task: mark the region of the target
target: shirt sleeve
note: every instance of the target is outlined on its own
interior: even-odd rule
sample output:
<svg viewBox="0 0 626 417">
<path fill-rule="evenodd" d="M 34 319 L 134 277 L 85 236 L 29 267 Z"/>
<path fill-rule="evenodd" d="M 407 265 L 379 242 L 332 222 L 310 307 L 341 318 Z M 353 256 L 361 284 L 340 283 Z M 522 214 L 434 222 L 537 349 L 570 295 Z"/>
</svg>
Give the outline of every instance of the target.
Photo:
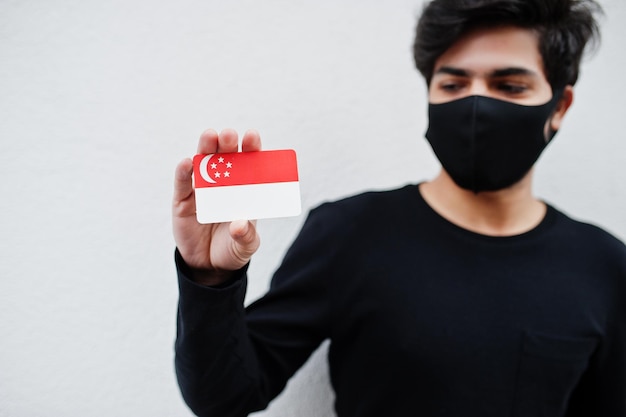
<svg viewBox="0 0 626 417">
<path fill-rule="evenodd" d="M 183 397 L 190 409 L 198 416 L 247 416 L 247 408 L 255 408 L 252 404 L 259 400 L 253 396 L 254 377 L 250 370 L 256 366 L 254 358 L 247 343 L 243 304 L 246 288 L 246 268 L 242 269 L 226 286 L 220 288 L 206 287 L 195 283 L 189 277 L 189 268 L 176 250 L 176 261 L 179 289 L 179 298 L 177 324 L 177 336 L 175 346 L 175 366 L 178 383 Z"/>
<path fill-rule="evenodd" d="M 247 279 L 245 268 L 224 286 L 217 288 L 200 286 L 189 279 L 188 268 L 177 252 L 176 259 L 180 294 L 179 298 L 175 363 L 179 386 L 184 399 L 192 411 L 199 416 L 241 417 L 265 408 L 284 388 L 288 380 L 301 366 L 329 334 L 330 310 L 332 302 L 327 285 L 341 269 L 336 261 L 340 256 L 336 228 L 326 210 L 314 210 L 309 216 L 300 233 L 288 251 L 280 267 L 273 276 L 269 292 L 246 308 L 244 302 Z"/>
</svg>

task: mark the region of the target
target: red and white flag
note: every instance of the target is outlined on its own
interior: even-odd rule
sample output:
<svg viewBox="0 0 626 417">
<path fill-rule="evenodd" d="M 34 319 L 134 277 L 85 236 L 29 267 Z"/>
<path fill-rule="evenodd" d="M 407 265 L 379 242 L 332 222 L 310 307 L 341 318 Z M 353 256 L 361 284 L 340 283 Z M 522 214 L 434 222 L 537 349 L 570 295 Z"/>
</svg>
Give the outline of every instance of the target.
<svg viewBox="0 0 626 417">
<path fill-rule="evenodd" d="M 301 214 L 301 204 L 296 155 L 293 150 L 272 150 L 268 151 L 226 153 L 196 155 L 193 160 L 197 220 L 201 223 L 216 223 L 242 219 L 255 219 L 294 216 Z"/>
</svg>

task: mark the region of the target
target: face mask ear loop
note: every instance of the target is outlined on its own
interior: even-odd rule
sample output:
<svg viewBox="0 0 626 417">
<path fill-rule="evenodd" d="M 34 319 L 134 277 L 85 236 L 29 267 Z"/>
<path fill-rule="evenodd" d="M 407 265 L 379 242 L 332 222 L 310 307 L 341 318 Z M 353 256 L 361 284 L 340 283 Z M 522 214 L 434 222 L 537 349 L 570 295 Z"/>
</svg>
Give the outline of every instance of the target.
<svg viewBox="0 0 626 417">
<path fill-rule="evenodd" d="M 476 195 L 479 192 L 476 188 L 476 134 L 476 120 L 478 101 L 478 96 L 473 96 L 472 115 L 470 153 L 472 180 L 471 188 Z"/>
<path fill-rule="evenodd" d="M 552 129 L 551 125 L 552 119 L 557 110 L 559 104 L 564 92 L 564 88 L 559 88 L 555 90 L 555 91 L 551 100 L 549 100 L 553 103 L 552 107 L 552 111 L 547 121 L 548 127 L 547 132 L 547 136 L 545 140 L 546 145 L 552 141 L 557 132 L 557 130 Z"/>
</svg>

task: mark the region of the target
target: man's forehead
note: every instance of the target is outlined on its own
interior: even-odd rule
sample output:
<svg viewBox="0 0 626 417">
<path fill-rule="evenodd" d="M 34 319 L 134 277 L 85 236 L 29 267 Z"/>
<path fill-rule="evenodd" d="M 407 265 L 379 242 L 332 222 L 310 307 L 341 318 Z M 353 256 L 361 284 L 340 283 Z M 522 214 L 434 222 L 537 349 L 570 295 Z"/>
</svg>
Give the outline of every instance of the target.
<svg viewBox="0 0 626 417">
<path fill-rule="evenodd" d="M 442 53 L 435 62 L 433 75 L 443 72 L 450 74 L 457 73 L 462 76 L 461 71 L 472 72 L 479 72 L 483 74 L 491 73 L 502 76 L 516 73 L 520 75 L 543 74 L 544 70 L 543 59 L 540 52 L 538 37 L 535 31 L 513 26 L 501 26 L 503 27 L 479 28 L 467 32 Z"/>
</svg>

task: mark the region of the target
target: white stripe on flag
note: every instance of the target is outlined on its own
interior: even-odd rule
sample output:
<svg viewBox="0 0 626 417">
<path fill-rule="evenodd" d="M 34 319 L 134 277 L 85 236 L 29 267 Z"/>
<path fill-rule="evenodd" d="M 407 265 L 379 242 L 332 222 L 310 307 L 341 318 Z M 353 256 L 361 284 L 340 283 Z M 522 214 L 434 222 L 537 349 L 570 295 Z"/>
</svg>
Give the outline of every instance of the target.
<svg viewBox="0 0 626 417">
<path fill-rule="evenodd" d="M 196 208 L 196 215 L 199 223 L 216 223 L 242 219 L 252 220 L 257 219 L 296 216 L 301 213 L 301 203 L 299 182 L 279 182 L 248 185 L 224 186 L 200 188 L 195 188 Z"/>
</svg>

